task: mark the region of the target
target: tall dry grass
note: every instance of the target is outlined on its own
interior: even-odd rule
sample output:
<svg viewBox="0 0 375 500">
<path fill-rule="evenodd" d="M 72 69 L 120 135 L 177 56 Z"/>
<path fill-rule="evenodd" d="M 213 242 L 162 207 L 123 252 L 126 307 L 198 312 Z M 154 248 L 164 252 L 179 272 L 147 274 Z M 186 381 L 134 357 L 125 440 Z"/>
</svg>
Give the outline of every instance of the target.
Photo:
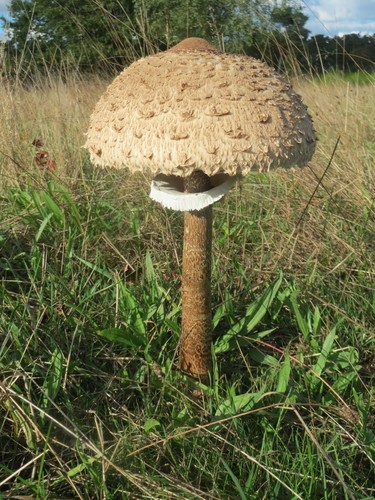
<svg viewBox="0 0 375 500">
<path fill-rule="evenodd" d="M 37 79 L 26 86 L 18 85 L 13 85 L 4 80 L 0 88 L 0 114 L 2 118 L 0 126 L 0 166 L 1 184 L 15 184 L 29 175 L 37 176 L 41 173 L 34 161 L 35 149 L 32 142 L 39 139 L 43 143 L 43 147 L 56 162 L 56 176 L 68 180 L 73 180 L 80 176 L 84 155 L 82 147 L 91 109 L 107 85 L 106 81 L 96 77 L 85 78 L 72 74 L 66 82 L 59 78 Z"/>
<path fill-rule="evenodd" d="M 374 147 L 375 125 L 375 110 L 373 105 L 375 94 L 375 83 L 364 85 L 345 81 L 338 76 L 333 81 L 326 83 L 319 80 L 301 81 L 297 82 L 295 88 L 301 93 L 313 116 L 316 126 L 319 140 L 317 152 L 312 165 L 325 164 L 331 156 L 336 139 L 340 137 L 340 143 L 332 163 L 332 174 L 333 194 L 345 192 L 351 197 L 356 196 L 359 203 L 369 202 L 364 191 L 365 187 L 370 188 L 374 195 Z"/>
<path fill-rule="evenodd" d="M 272 172 L 269 176 L 252 176 L 229 196 L 238 199 L 241 190 L 243 209 L 239 211 L 239 217 L 248 217 L 247 209 L 254 201 L 271 215 L 258 219 L 264 237 L 263 246 L 257 248 L 260 256 L 252 255 L 252 265 L 260 269 L 273 271 L 280 265 L 305 269 L 326 261 L 328 270 L 333 261 L 322 254 L 336 248 L 343 262 L 351 254 L 366 259 L 366 251 L 362 250 L 363 242 L 342 242 L 344 227 L 363 223 L 364 210 L 372 211 L 374 193 L 375 119 L 375 84 L 363 85 L 345 81 L 338 76 L 328 81 L 298 78 L 294 82 L 295 89 L 301 93 L 313 117 L 319 140 L 316 153 L 310 165 L 301 170 Z M 2 187 L 44 178 L 45 173 L 35 162 L 35 147 L 31 144 L 37 139 L 42 141 L 44 149 L 56 163 L 55 175 L 71 186 L 84 181 L 83 168 L 89 168 L 87 153 L 82 149 L 90 112 L 109 82 L 99 77 L 85 78 L 77 74 L 66 78 L 36 79 L 32 84 L 11 86 L 5 79 L 0 88 L 0 178 Z M 117 199 L 124 199 L 138 189 L 129 189 L 129 179 L 125 185 L 117 184 L 113 186 Z M 264 256 L 269 253 L 271 248 L 273 257 L 264 262 Z M 334 154 L 335 143 L 340 139 Z M 141 179 L 142 187 L 147 185 Z M 340 261 L 335 264 L 340 268 Z"/>
</svg>

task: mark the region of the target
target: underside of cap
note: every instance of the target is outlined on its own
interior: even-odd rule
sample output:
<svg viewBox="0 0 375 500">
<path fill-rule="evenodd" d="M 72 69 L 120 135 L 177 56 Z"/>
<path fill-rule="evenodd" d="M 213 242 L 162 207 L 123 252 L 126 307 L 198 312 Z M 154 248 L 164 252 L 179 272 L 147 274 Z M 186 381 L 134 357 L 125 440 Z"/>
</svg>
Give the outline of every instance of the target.
<svg viewBox="0 0 375 500">
<path fill-rule="evenodd" d="M 265 171 L 279 167 L 303 166 L 310 160 L 315 148 L 315 132 L 306 107 L 287 81 L 261 62 L 250 57 L 221 53 L 204 40 L 193 38 L 184 41 L 167 51 L 135 62 L 121 73 L 108 88 L 99 101 L 91 117 L 86 144 L 94 164 L 145 172 L 154 176 L 159 174 L 174 175 L 186 177 L 196 170 L 201 170 L 210 176 L 220 173 L 226 173 L 232 176 L 245 175 L 252 170 Z"/>
</svg>

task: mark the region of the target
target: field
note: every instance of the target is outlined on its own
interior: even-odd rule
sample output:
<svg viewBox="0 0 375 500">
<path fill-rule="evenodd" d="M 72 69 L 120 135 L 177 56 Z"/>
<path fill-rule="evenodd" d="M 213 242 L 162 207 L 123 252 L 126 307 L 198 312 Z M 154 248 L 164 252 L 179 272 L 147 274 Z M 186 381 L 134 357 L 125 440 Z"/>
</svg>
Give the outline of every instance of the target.
<svg viewBox="0 0 375 500">
<path fill-rule="evenodd" d="M 0 416 L 0 494 L 5 498 L 117 498 L 366 499 L 375 498 L 374 475 L 375 443 L 373 405 L 375 306 L 375 207 L 375 84 L 370 78 L 343 79 L 340 75 L 293 81 L 312 113 L 320 142 L 312 162 L 304 169 L 251 175 L 237 184 L 214 209 L 213 284 L 215 369 L 210 387 L 199 386 L 178 371 L 177 352 L 179 334 L 182 215 L 162 208 L 148 198 L 149 179 L 119 171 L 93 169 L 82 146 L 91 110 L 108 83 L 105 79 L 72 75 L 37 79 L 25 87 L 0 81 Z"/>
</svg>

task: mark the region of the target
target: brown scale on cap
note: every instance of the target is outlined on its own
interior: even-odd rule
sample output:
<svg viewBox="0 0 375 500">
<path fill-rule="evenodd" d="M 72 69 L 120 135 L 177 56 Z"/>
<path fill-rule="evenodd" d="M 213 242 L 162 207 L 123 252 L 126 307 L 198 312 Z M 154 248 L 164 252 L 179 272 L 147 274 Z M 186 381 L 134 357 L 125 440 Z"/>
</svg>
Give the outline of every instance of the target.
<svg viewBox="0 0 375 500">
<path fill-rule="evenodd" d="M 205 40 L 197 38 L 189 38 L 167 51 L 137 61 L 124 70 L 108 88 L 98 103 L 92 115 L 86 143 L 93 164 L 118 168 L 128 167 L 130 171 L 141 171 L 154 175 L 162 174 L 186 177 L 196 170 L 201 170 L 210 176 L 220 173 L 232 175 L 245 175 L 254 170 L 266 171 L 279 167 L 303 166 L 310 160 L 315 148 L 315 135 L 311 119 L 301 99 L 291 88 L 290 84 L 273 70 L 258 60 L 245 56 L 222 53 Z"/>
<path fill-rule="evenodd" d="M 170 49 L 168 51 L 172 52 L 200 51 L 217 53 L 221 52 L 213 46 L 207 41 L 204 39 L 196 37 L 192 37 L 184 40 L 179 43 Z"/>
</svg>

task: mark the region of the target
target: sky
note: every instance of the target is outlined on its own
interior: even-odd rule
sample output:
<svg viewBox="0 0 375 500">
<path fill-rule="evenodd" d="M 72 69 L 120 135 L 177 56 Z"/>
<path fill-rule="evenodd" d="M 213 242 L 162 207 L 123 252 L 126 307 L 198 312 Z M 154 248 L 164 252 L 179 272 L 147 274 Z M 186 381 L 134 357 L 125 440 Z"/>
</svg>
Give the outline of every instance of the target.
<svg viewBox="0 0 375 500">
<path fill-rule="evenodd" d="M 306 24 L 312 35 L 319 34 L 323 34 L 328 36 L 341 35 L 349 33 L 375 34 L 375 0 L 299 0 L 310 20 Z M 6 7 L 10 2 L 9 0 L 0 0 L 0 15 L 6 15 L 7 12 Z M 2 36 L 0 27 L 0 40 Z"/>
<path fill-rule="evenodd" d="M 375 34 L 375 0 L 305 0 L 300 2 L 304 7 L 304 12 L 309 16 L 309 20 L 306 24 L 306 28 L 310 30 L 312 35 L 317 34 L 322 34 L 330 36 L 337 35 L 341 35 L 350 33 L 371 34 Z"/>
</svg>

